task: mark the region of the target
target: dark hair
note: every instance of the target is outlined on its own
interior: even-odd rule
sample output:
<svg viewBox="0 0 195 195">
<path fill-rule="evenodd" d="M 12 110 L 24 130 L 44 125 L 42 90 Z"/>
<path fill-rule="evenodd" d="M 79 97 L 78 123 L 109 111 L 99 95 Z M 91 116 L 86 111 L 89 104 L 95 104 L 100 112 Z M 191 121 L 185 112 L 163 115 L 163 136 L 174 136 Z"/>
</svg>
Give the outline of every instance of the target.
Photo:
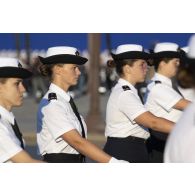
<svg viewBox="0 0 195 195">
<path fill-rule="evenodd" d="M 65 64 L 52 64 L 48 65 L 44 64 L 40 64 L 42 65 L 38 66 L 38 70 L 42 76 L 47 77 L 51 80 L 52 80 L 53 72 L 53 67 L 56 66 L 61 66 L 61 67 Z"/>
<path fill-rule="evenodd" d="M 132 66 L 135 61 L 137 61 L 137 59 L 125 59 L 123 60 L 115 60 L 117 61 L 112 60 L 108 60 L 107 63 L 107 67 L 110 68 L 116 68 L 116 73 L 117 71 L 118 75 L 122 75 L 124 74 L 123 70 L 123 66 L 127 65 L 128 64 L 130 66 Z"/>
<path fill-rule="evenodd" d="M 186 64 L 186 66 L 180 66 L 177 74 L 177 77 L 179 85 L 184 88 L 191 88 L 195 87 L 195 63 L 190 63 L 192 64 Z"/>
<path fill-rule="evenodd" d="M 163 61 L 166 63 L 167 63 L 174 58 L 158 58 L 156 59 L 151 60 L 150 64 L 154 66 L 155 71 L 157 71 L 159 66 L 160 62 Z"/>
<path fill-rule="evenodd" d="M 5 82 L 9 79 L 7 78 L 0 78 L 0 83 L 2 84 L 7 83 Z"/>
</svg>

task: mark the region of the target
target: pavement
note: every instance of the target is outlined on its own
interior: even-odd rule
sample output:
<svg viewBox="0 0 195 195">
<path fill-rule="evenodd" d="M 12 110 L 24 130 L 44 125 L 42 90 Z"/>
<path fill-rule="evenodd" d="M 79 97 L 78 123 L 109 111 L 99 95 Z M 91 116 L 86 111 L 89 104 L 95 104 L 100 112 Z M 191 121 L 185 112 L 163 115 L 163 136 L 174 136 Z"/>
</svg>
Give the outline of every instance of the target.
<svg viewBox="0 0 195 195">
<path fill-rule="evenodd" d="M 38 105 L 33 97 L 28 97 L 24 99 L 24 101 L 22 107 L 14 108 L 13 111 L 14 115 L 15 115 L 21 131 L 24 137 L 26 144 L 26 149 L 33 157 L 38 159 L 41 158 L 37 155 L 36 134 L 36 114 L 38 109 Z M 96 131 L 88 129 L 88 140 L 89 140 L 101 148 L 104 146 L 106 139 L 104 135 L 105 124 L 106 106 L 109 95 L 109 93 L 107 93 L 103 95 L 100 94 L 100 111 L 101 125 L 101 129 L 96 130 Z M 78 108 L 80 114 L 86 119 L 89 111 L 90 102 L 90 99 L 88 95 L 84 95 L 80 97 L 79 97 L 74 100 Z"/>
</svg>

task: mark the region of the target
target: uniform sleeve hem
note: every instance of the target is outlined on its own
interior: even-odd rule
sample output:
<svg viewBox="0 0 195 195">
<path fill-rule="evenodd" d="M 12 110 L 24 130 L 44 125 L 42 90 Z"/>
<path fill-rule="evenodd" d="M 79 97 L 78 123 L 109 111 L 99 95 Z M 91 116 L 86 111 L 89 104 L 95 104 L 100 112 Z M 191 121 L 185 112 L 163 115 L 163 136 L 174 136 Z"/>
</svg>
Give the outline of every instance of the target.
<svg viewBox="0 0 195 195">
<path fill-rule="evenodd" d="M 132 116 L 131 118 L 134 122 L 134 119 L 138 117 L 140 115 L 148 111 L 149 110 L 143 109 L 141 110 Z"/>
<path fill-rule="evenodd" d="M 61 138 L 62 135 L 76 128 L 74 127 L 70 127 L 65 129 L 70 129 L 68 130 L 61 131 L 56 134 L 54 138 L 57 142 L 62 140 L 64 138 Z"/>
<path fill-rule="evenodd" d="M 4 155 L 0 157 L 0 162 L 6 162 L 7 161 L 12 157 L 24 149 L 20 148 L 17 148 L 17 149 L 12 150 L 7 154 Z"/>
<path fill-rule="evenodd" d="M 174 105 L 182 99 L 182 97 L 178 98 L 177 98 L 172 101 L 166 106 L 166 110 L 169 111 L 173 108 Z"/>
</svg>

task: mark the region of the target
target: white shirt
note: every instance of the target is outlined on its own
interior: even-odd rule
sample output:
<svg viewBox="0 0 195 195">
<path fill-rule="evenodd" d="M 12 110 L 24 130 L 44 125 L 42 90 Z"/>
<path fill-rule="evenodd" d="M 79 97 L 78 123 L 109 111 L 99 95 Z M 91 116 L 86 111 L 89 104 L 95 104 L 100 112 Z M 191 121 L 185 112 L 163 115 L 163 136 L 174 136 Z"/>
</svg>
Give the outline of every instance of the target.
<svg viewBox="0 0 195 195">
<path fill-rule="evenodd" d="M 165 148 L 164 158 L 164 162 L 182 162 L 184 163 L 191 162 L 195 163 L 195 103 L 191 103 L 186 109 L 180 119 L 171 132 L 169 137 L 168 138 Z"/>
<path fill-rule="evenodd" d="M 10 160 L 9 159 L 18 153 L 23 150 L 20 144 L 21 144 L 19 140 L 16 136 L 13 130 L 11 125 L 14 125 L 14 116 L 12 112 L 10 112 L 4 108 L 5 107 L 0 106 L 0 162 L 13 162 Z"/>
<path fill-rule="evenodd" d="M 105 136 L 116 137 L 124 137 L 133 136 L 141 138 L 147 139 L 150 135 L 147 129 L 145 129 L 139 125 L 134 121 L 135 118 L 147 111 L 142 103 L 134 86 L 129 83 L 129 82 L 125 80 L 120 78 L 114 88 L 113 88 L 107 104 L 106 117 L 106 125 Z M 122 87 L 123 86 L 127 86 L 132 90 L 128 90 L 124 91 Z"/>
<path fill-rule="evenodd" d="M 185 99 L 186 99 L 192 102 L 195 100 L 195 90 L 192 88 L 185 89 L 180 87 L 178 87 L 179 91 L 181 92 Z"/>
<path fill-rule="evenodd" d="M 170 79 L 160 74 L 156 73 L 155 74 L 155 75 L 147 86 L 147 91 L 145 95 L 145 105 L 148 110 L 153 114 L 159 117 L 161 117 L 169 120 L 173 122 L 177 122 L 180 117 L 182 113 L 182 111 L 173 108 L 173 107 L 178 101 L 182 99 L 181 95 L 176 92 L 172 87 L 172 83 Z M 161 83 L 155 84 L 155 81 L 161 81 Z"/>
<path fill-rule="evenodd" d="M 66 142 L 61 138 L 61 136 L 71 130 L 76 129 L 82 136 L 82 130 L 79 121 L 73 111 L 69 102 L 71 96 L 55 84 L 51 84 L 49 89 L 41 101 L 39 105 L 37 119 L 37 140 L 39 152 L 42 155 L 49 153 L 65 153 L 78 154 L 78 152 Z M 57 97 L 57 100 L 52 100 L 48 101 L 48 93 L 55 93 Z M 85 130 L 85 134 L 87 135 L 87 127 L 81 115 L 82 122 Z"/>
</svg>

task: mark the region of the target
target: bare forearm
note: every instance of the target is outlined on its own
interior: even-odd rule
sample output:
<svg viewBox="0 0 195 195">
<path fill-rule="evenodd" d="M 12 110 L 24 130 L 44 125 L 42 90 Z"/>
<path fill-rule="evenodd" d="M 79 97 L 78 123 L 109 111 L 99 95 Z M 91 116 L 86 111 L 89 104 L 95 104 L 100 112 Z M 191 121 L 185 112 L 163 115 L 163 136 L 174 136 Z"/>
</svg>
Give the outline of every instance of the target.
<svg viewBox="0 0 195 195">
<path fill-rule="evenodd" d="M 163 118 L 157 117 L 157 119 L 151 124 L 150 128 L 157 131 L 165 133 L 170 133 L 173 128 L 173 127 L 175 123 L 174 123 Z"/>
<path fill-rule="evenodd" d="M 104 151 L 100 149 L 95 145 L 88 141 L 88 140 L 82 138 L 80 139 L 83 139 L 78 142 L 74 142 L 73 145 L 74 148 L 81 153 L 91 159 L 98 162 L 105 163 L 109 162 L 109 161 L 111 158 L 111 156 L 110 156 L 104 152 Z"/>
</svg>

